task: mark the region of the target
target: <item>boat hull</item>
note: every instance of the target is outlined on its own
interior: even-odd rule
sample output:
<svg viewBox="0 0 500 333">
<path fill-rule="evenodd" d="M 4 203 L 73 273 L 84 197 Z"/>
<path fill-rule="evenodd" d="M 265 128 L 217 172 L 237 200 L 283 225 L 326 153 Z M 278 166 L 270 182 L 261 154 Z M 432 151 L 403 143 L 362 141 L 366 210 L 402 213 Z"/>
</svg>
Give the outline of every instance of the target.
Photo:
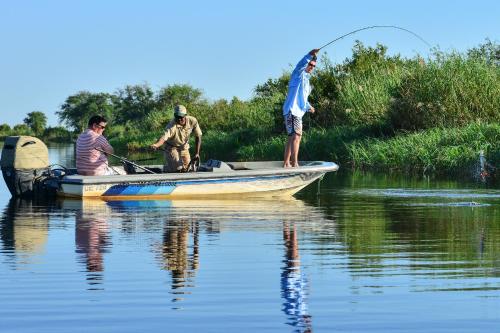
<svg viewBox="0 0 500 333">
<path fill-rule="evenodd" d="M 335 171 L 339 168 L 335 163 L 327 162 L 314 162 L 317 164 L 296 168 L 273 168 L 248 170 L 232 170 L 228 172 L 213 173 L 209 172 L 201 172 L 185 174 L 169 174 L 110 176 L 71 176 L 65 177 L 61 180 L 58 195 L 66 197 L 100 197 L 109 199 L 146 198 L 179 198 L 245 195 L 246 196 L 291 196 L 329 171 Z"/>
</svg>

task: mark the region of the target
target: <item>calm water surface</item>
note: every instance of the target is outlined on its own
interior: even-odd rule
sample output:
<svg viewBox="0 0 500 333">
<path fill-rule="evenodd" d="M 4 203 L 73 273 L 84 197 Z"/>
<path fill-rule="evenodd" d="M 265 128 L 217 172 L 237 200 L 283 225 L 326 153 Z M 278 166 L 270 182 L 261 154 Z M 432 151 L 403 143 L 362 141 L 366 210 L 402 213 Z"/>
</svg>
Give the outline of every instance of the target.
<svg viewBox="0 0 500 333">
<path fill-rule="evenodd" d="M 461 183 L 368 175 L 333 175 L 326 176 L 320 184 L 320 194 L 316 183 L 289 200 L 211 200 L 135 201 L 65 200 L 49 203 L 12 200 L 2 179 L 0 186 L 0 205 L 3 210 L 0 227 L 0 291 L 3 301 L 0 311 L 0 332 L 292 332 L 500 332 L 500 190 Z M 72 146 L 57 146 L 50 149 L 51 163 L 73 164 Z"/>
</svg>

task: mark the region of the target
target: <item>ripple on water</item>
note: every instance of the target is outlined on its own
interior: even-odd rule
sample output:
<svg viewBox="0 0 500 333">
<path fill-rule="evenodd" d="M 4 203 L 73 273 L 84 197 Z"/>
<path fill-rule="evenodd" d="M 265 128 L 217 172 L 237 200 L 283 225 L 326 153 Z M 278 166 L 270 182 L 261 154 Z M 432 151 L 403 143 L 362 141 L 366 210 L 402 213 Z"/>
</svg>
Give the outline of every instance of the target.
<svg viewBox="0 0 500 333">
<path fill-rule="evenodd" d="M 408 203 L 403 205 L 410 206 L 427 206 L 433 207 L 431 206 L 440 207 L 485 207 L 490 206 L 492 205 L 487 203 L 469 202 L 442 202 L 438 203 Z"/>
<path fill-rule="evenodd" d="M 443 207 L 488 207 L 492 204 L 478 201 L 476 200 L 493 200 L 500 199 L 500 191 L 490 190 L 486 191 L 472 190 L 437 190 L 415 189 L 399 189 L 366 189 L 351 191 L 349 195 L 359 195 L 367 197 L 383 197 L 399 199 L 425 199 L 434 200 L 431 202 L 423 202 L 401 203 L 401 205 L 408 206 Z M 436 202 L 436 199 L 445 201 Z M 463 199 L 459 201 L 453 201 L 453 200 Z"/>
<path fill-rule="evenodd" d="M 500 191 L 490 190 L 486 191 L 470 190 L 432 190 L 410 189 L 365 189 L 356 191 L 358 195 L 374 196 L 395 197 L 410 198 L 414 197 L 418 198 L 422 197 L 437 198 L 444 198 L 455 199 L 459 198 L 464 199 L 473 199 L 477 198 L 492 199 L 500 199 Z"/>
</svg>

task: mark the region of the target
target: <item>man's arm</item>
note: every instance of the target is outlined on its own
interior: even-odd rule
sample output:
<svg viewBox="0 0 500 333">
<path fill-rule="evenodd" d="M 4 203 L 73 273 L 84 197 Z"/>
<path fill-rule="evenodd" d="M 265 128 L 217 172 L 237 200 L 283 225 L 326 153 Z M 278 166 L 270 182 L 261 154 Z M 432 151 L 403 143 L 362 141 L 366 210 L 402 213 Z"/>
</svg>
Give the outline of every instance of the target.
<svg viewBox="0 0 500 333">
<path fill-rule="evenodd" d="M 311 60 L 312 59 L 312 55 L 309 54 L 311 53 L 308 53 L 298 62 L 293 72 L 292 71 L 292 76 L 296 76 L 302 72 L 306 69 L 307 65 Z"/>
<path fill-rule="evenodd" d="M 150 149 L 151 147 L 154 151 L 155 150 L 161 147 L 172 135 L 172 126 L 170 126 L 171 124 L 169 123 L 166 128 L 164 133 L 154 144 L 150 145 Z"/>
<path fill-rule="evenodd" d="M 195 139 L 195 145 L 196 147 L 194 159 L 199 159 L 200 155 L 201 145 L 201 136 L 196 136 Z"/>
<path fill-rule="evenodd" d="M 313 49 L 300 60 L 297 64 L 292 74 L 292 75 L 295 73 L 299 73 L 303 72 L 306 68 L 309 62 L 316 56 L 319 51 L 319 49 Z"/>
<path fill-rule="evenodd" d="M 98 141 L 100 147 L 98 147 L 106 153 L 110 154 L 114 153 L 114 149 L 113 148 L 109 143 L 105 137 L 101 135 L 98 139 L 97 141 Z"/>
<path fill-rule="evenodd" d="M 164 135 L 160 137 L 157 142 L 151 145 L 150 144 L 150 148 L 154 149 L 155 150 L 162 146 L 164 143 L 165 142 Z"/>
</svg>

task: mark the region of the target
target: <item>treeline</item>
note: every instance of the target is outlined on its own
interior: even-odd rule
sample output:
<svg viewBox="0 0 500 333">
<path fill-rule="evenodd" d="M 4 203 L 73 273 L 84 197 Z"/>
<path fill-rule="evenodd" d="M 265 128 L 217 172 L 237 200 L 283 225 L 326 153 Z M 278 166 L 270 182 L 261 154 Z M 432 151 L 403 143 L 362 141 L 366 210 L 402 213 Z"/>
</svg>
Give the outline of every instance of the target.
<svg viewBox="0 0 500 333">
<path fill-rule="evenodd" d="M 325 128 L 342 125 L 351 126 L 367 126 L 381 129 L 388 134 L 400 131 L 413 131 L 437 127 L 453 127 L 465 125 L 473 121 L 496 122 L 500 121 L 500 46 L 489 40 L 483 44 L 464 53 L 453 52 L 447 53 L 436 50 L 427 60 L 418 56 L 408 59 L 398 56 L 388 56 L 386 46 L 366 47 L 358 41 L 354 46 L 352 56 L 340 64 L 333 64 L 324 55 L 310 80 L 314 88 L 310 100 L 318 111 L 314 118 L 306 122 L 307 126 Z M 140 135 L 147 131 L 160 131 L 172 115 L 173 106 L 178 103 L 186 105 L 190 113 L 197 117 L 205 130 L 228 132 L 244 128 L 262 129 L 273 135 L 282 131 L 282 105 L 286 94 L 289 75 L 288 71 L 278 78 L 272 78 L 256 87 L 252 99 L 245 101 L 239 99 L 208 101 L 201 90 L 185 84 L 170 85 L 155 91 L 147 84 L 126 86 L 112 94 L 83 92 L 68 97 L 57 113 L 60 120 L 78 133 L 85 128 L 87 119 L 94 113 L 104 114 L 110 121 L 111 129 L 107 134 L 113 137 Z"/>
<path fill-rule="evenodd" d="M 8 136 L 27 135 L 32 136 L 36 136 L 45 140 L 50 141 L 68 142 L 74 137 L 73 133 L 64 127 L 60 126 L 50 127 L 52 126 L 47 126 L 47 117 L 42 111 L 34 111 L 27 114 L 27 115 L 24 119 L 22 124 L 17 124 L 12 127 L 6 123 L 0 124 L 0 140 Z"/>
</svg>

